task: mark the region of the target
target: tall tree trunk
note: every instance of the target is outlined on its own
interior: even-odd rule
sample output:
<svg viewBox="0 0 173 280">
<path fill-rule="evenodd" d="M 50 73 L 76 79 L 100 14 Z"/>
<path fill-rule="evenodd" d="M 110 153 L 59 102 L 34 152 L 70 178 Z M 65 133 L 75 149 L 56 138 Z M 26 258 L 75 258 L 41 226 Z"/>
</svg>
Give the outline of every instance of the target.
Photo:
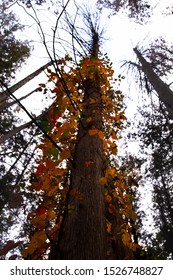
<svg viewBox="0 0 173 280">
<path fill-rule="evenodd" d="M 85 106 L 79 127 L 77 143 L 74 154 L 74 165 L 71 174 L 71 179 L 70 194 L 67 202 L 68 206 L 68 210 L 65 214 L 61 227 L 58 244 L 58 248 L 54 248 L 49 258 L 58 259 L 105 259 L 106 232 L 105 215 L 105 208 L 103 187 L 100 183 L 100 179 L 103 175 L 104 168 L 103 163 L 103 145 L 102 141 L 98 135 L 90 135 L 89 131 L 93 126 L 99 130 L 103 130 L 101 112 L 101 98 L 99 78 L 96 72 L 94 79 L 87 78 L 83 83 L 84 89 L 84 102 Z M 98 36 L 96 41 L 94 41 L 92 52 L 90 59 L 97 59 L 98 53 L 95 47 L 98 43 Z M 81 196 L 80 200 L 71 194 L 77 190 Z M 88 118 L 90 118 L 91 122 L 88 122 Z M 87 167 L 87 162 L 90 165 Z M 94 100 L 96 102 L 90 102 Z"/>
<path fill-rule="evenodd" d="M 144 73 L 150 82 L 154 89 L 157 93 L 159 98 L 164 104 L 168 112 L 170 113 L 172 119 L 173 117 L 173 92 L 166 83 L 163 82 L 157 75 L 153 70 L 153 69 L 150 63 L 148 63 L 142 55 L 137 48 L 134 48 L 134 52 L 135 52 L 140 63 L 141 63 L 142 69 Z"/>
</svg>

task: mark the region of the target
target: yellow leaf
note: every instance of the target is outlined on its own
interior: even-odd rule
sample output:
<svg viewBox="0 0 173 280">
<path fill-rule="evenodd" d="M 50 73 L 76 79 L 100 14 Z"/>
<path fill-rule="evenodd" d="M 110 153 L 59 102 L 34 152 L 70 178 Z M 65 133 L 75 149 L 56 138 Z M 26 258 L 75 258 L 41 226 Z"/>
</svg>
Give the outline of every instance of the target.
<svg viewBox="0 0 173 280">
<path fill-rule="evenodd" d="M 56 217 L 56 212 L 55 211 L 51 209 L 52 210 L 48 210 L 47 215 L 47 219 L 51 220 Z"/>
<path fill-rule="evenodd" d="M 100 184 L 105 185 L 103 184 L 107 184 L 107 178 L 105 177 L 101 177 L 99 181 L 100 181 Z"/>
<path fill-rule="evenodd" d="M 124 233 L 122 235 L 122 240 L 124 244 L 124 245 L 129 246 L 129 245 L 132 241 L 131 240 L 130 234 L 126 231 L 124 229 Z"/>
<path fill-rule="evenodd" d="M 32 219 L 32 222 L 34 226 L 38 229 L 44 229 L 46 226 L 48 222 L 48 220 L 46 218 L 46 214 L 42 214 L 44 215 L 37 216 Z"/>
<path fill-rule="evenodd" d="M 112 225 L 109 221 L 106 221 L 106 228 L 108 233 L 111 233 Z"/>
<path fill-rule="evenodd" d="M 41 231 L 37 232 L 33 235 L 30 243 L 27 249 L 26 248 L 26 252 L 25 253 L 25 249 L 23 253 L 27 255 L 27 254 L 31 254 L 30 255 L 34 253 L 34 251 L 41 247 L 42 247 L 42 246 L 45 242 L 47 239 L 46 233 L 44 231 Z"/>
</svg>

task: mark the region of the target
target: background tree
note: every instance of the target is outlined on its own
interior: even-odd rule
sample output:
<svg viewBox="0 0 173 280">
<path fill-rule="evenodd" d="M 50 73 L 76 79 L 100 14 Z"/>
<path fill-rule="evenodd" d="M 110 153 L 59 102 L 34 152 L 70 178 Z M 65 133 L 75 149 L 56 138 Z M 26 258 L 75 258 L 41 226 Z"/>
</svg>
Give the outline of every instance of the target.
<svg viewBox="0 0 173 280">
<path fill-rule="evenodd" d="M 17 68 L 19 68 L 21 65 L 28 57 L 30 53 L 30 48 L 28 42 L 29 41 L 19 41 L 21 40 L 15 38 L 15 33 L 20 30 L 20 32 L 23 28 L 23 27 L 19 22 L 16 17 L 14 13 L 8 11 L 8 1 L 3 1 L 3 2 L 0 6 L 0 12 L 1 10 L 0 17 L 1 26 L 0 31 L 0 58 L 1 56 L 0 63 L 0 72 L 1 80 L 6 82 L 7 84 L 13 78 Z"/>
<path fill-rule="evenodd" d="M 139 22 L 144 21 L 151 15 L 152 9 L 151 3 L 147 0 L 148 1 L 141 0 L 143 1 L 137 0 L 122 0 L 116 1 L 118 0 L 113 1 L 107 0 L 97 0 L 99 7 L 104 7 L 108 8 L 112 10 L 113 14 L 117 14 L 120 11 L 127 13 L 130 18 L 136 18 L 134 19 L 141 21 Z"/>
<path fill-rule="evenodd" d="M 172 258 L 172 240 L 171 242 L 172 231 L 171 227 L 172 221 L 172 159 L 171 161 L 172 155 L 172 115 L 173 93 L 171 87 L 172 82 L 168 82 L 172 74 L 171 54 L 172 50 L 170 45 L 164 38 L 160 37 L 150 44 L 148 48 L 142 49 L 140 51 L 136 48 L 133 49 L 138 59 L 139 63 L 134 62 L 130 62 L 130 65 L 138 71 L 142 89 L 147 92 L 149 97 L 152 101 L 148 102 L 146 108 L 143 104 L 143 109 L 140 109 L 140 116 L 137 117 L 144 119 L 138 123 L 137 133 L 133 137 L 134 140 L 138 135 L 141 142 L 140 147 L 143 155 L 147 156 L 147 161 L 142 168 L 145 168 L 145 176 L 147 184 L 150 185 L 150 191 L 152 192 L 153 200 L 153 212 L 155 227 L 159 229 L 154 233 L 147 237 L 151 243 L 151 247 L 147 249 L 150 257 L 163 259 L 168 258 Z M 156 96 L 152 96 L 154 92 Z"/>
<path fill-rule="evenodd" d="M 146 233 L 142 234 L 141 238 L 146 245 L 147 249 L 145 257 L 148 258 L 161 259 L 172 258 L 172 225 L 172 159 L 172 120 L 169 119 L 168 113 L 165 113 L 165 108 L 162 108 L 162 104 L 149 106 L 147 103 L 147 109 L 142 109 L 140 110 L 142 122 L 138 123 L 137 134 L 130 133 L 133 140 L 138 135 L 140 143 L 140 148 L 141 160 L 143 157 L 143 163 L 139 169 L 139 173 L 145 182 L 145 186 L 141 186 L 143 189 L 146 188 L 146 196 L 152 194 L 152 205 L 151 209 L 153 217 L 152 227 L 155 229 L 152 233 Z M 143 183 L 139 181 L 139 185 Z"/>
<path fill-rule="evenodd" d="M 26 197 L 28 200 L 31 195 L 23 190 L 26 183 L 27 174 L 32 168 L 32 163 L 33 149 L 35 145 L 35 140 L 32 135 L 36 132 L 33 126 L 30 131 L 31 138 L 24 132 L 19 132 L 14 136 L 8 139 L 5 143 L 1 143 L 0 152 L 0 172 L 1 176 L 0 181 L 0 226 L 1 246 L 4 242 L 4 240 L 9 238 L 8 235 L 10 228 L 16 224 L 16 217 L 22 212 L 18 209 L 24 209 Z M 30 55 L 30 47 L 28 41 L 22 41 L 18 39 L 15 34 L 23 29 L 23 27 L 19 22 L 15 14 L 8 9 L 9 2 L 4 0 L 0 7 L 1 12 L 0 17 L 1 24 L 0 31 L 0 58 L 1 56 L 0 65 L 0 78 L 2 91 L 4 91 L 4 87 L 2 85 L 4 84 L 8 87 L 10 83 L 15 76 L 15 73 Z M 1 93 L 0 102 L 1 102 L 0 117 L 0 131 L 1 137 L 14 129 L 19 119 L 17 116 L 15 102 L 13 102 L 13 107 L 8 106 L 12 101 L 5 93 Z"/>
</svg>

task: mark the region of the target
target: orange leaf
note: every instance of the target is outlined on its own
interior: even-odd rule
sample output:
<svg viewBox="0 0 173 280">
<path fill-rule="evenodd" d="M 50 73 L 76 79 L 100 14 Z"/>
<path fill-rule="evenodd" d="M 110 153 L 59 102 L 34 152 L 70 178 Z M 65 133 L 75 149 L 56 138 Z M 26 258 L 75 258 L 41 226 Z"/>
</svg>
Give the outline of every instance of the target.
<svg viewBox="0 0 173 280">
<path fill-rule="evenodd" d="M 108 220 L 106 223 L 106 228 L 108 233 L 111 233 L 112 225 Z"/>
<path fill-rule="evenodd" d="M 46 233 L 43 231 L 38 231 L 40 232 L 36 232 L 32 237 L 31 242 L 28 247 L 28 249 L 27 249 L 29 254 L 31 254 L 37 249 L 42 246 L 47 239 Z"/>
<path fill-rule="evenodd" d="M 90 104 L 96 103 L 96 100 L 94 98 L 90 98 Z"/>
<path fill-rule="evenodd" d="M 115 176 L 115 172 L 116 172 L 115 168 L 110 168 L 106 170 L 106 175 L 111 175 L 109 176 L 113 177 Z"/>
<path fill-rule="evenodd" d="M 88 123 L 92 122 L 92 117 L 88 117 L 86 120 L 87 124 Z"/>
<path fill-rule="evenodd" d="M 98 134 L 101 139 L 105 138 L 103 137 L 105 136 L 103 131 L 99 131 Z"/>
<path fill-rule="evenodd" d="M 88 130 L 89 135 L 92 136 L 98 134 L 99 130 L 97 128 L 93 127 L 92 129 Z"/>
<path fill-rule="evenodd" d="M 66 172 L 66 170 L 64 169 L 58 169 L 60 168 L 56 169 L 55 168 L 54 175 L 63 176 Z"/>
<path fill-rule="evenodd" d="M 88 169 L 90 166 L 93 162 L 91 160 L 87 160 L 85 161 L 85 165 Z"/>
<path fill-rule="evenodd" d="M 109 195 L 106 195 L 105 197 L 105 201 L 109 203 L 112 199 L 113 198 Z"/>
<path fill-rule="evenodd" d="M 46 214 L 42 214 L 42 215 L 34 217 L 32 220 L 33 225 L 38 229 L 44 229 L 48 223 L 48 218 L 47 220 Z"/>
</svg>

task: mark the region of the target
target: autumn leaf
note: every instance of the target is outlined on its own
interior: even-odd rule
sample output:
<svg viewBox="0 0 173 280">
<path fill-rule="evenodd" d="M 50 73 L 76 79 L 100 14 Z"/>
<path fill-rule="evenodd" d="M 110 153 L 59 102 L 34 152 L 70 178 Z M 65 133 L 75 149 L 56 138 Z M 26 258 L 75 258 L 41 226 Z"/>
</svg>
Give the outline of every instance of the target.
<svg viewBox="0 0 173 280">
<path fill-rule="evenodd" d="M 102 139 L 103 139 L 105 135 L 104 136 L 104 132 L 100 130 L 98 133 L 99 137 Z"/>
<path fill-rule="evenodd" d="M 88 160 L 86 160 L 85 163 L 86 168 L 89 168 L 93 162 L 94 161 Z"/>
<path fill-rule="evenodd" d="M 86 120 L 87 123 L 91 123 L 92 121 L 92 117 L 88 117 Z"/>
<path fill-rule="evenodd" d="M 96 101 L 94 98 L 90 98 L 90 104 L 94 104 Z"/>
<path fill-rule="evenodd" d="M 55 164 L 52 160 L 48 159 L 44 162 L 46 163 L 46 167 L 51 171 L 55 169 Z"/>
<path fill-rule="evenodd" d="M 55 169 L 54 174 L 54 175 L 61 176 L 62 176 L 67 172 L 66 169 L 62 169 L 59 168 Z"/>
<path fill-rule="evenodd" d="M 109 213 L 111 213 L 111 214 L 115 212 L 115 208 L 113 204 L 110 203 L 109 206 L 108 211 L 109 209 Z"/>
<path fill-rule="evenodd" d="M 127 231 L 123 230 L 122 239 L 122 240 L 124 244 L 125 245 L 129 247 L 129 244 L 132 243 L 130 235 Z"/>
<path fill-rule="evenodd" d="M 47 210 L 46 208 L 41 208 L 43 209 L 40 209 L 36 211 L 36 215 L 39 216 L 45 214 Z"/>
<path fill-rule="evenodd" d="M 100 180 L 99 180 L 101 185 L 103 185 L 107 184 L 107 178 L 105 177 L 101 177 Z"/>
<path fill-rule="evenodd" d="M 48 209 L 47 215 L 47 219 L 50 220 L 54 219 L 56 216 L 56 212 L 54 210 L 50 209 L 49 211 Z"/>
<path fill-rule="evenodd" d="M 40 232 L 36 232 L 33 236 L 32 235 L 31 242 L 26 250 L 27 254 L 31 254 L 30 255 L 34 253 L 34 251 L 41 247 L 42 247 L 42 246 L 47 239 L 47 235 L 46 235 L 45 231 L 38 231 Z"/>
<path fill-rule="evenodd" d="M 48 220 L 46 214 L 42 214 L 42 215 L 34 217 L 32 220 L 32 223 L 37 229 L 42 230 L 45 228 L 49 221 Z"/>
<path fill-rule="evenodd" d="M 43 175 L 46 171 L 47 170 L 45 166 L 44 164 L 43 166 L 42 162 L 37 168 L 36 175 L 39 176 Z"/>
<path fill-rule="evenodd" d="M 110 202 L 112 199 L 113 198 L 109 195 L 107 195 L 105 196 L 105 200 L 107 203 L 111 203 Z"/>
<path fill-rule="evenodd" d="M 106 170 L 106 177 L 110 175 L 112 177 L 114 177 L 116 173 L 116 172 L 115 168 L 110 168 Z"/>
<path fill-rule="evenodd" d="M 61 158 L 63 159 L 67 159 L 71 157 L 71 153 L 69 149 L 66 148 L 65 147 L 61 153 Z"/>
<path fill-rule="evenodd" d="M 52 186 L 46 190 L 46 195 L 50 197 L 55 195 L 56 194 L 58 189 L 59 189 L 59 186 L 55 185 L 53 188 Z"/>
<path fill-rule="evenodd" d="M 116 155 L 117 153 L 117 148 L 118 147 L 114 146 L 111 151 L 112 151 L 112 154 Z"/>
<path fill-rule="evenodd" d="M 98 129 L 93 127 L 93 128 L 88 130 L 89 135 L 92 136 L 98 134 L 99 130 Z"/>
<path fill-rule="evenodd" d="M 112 224 L 107 220 L 106 221 L 106 229 L 109 234 L 111 233 L 112 228 Z"/>
</svg>

